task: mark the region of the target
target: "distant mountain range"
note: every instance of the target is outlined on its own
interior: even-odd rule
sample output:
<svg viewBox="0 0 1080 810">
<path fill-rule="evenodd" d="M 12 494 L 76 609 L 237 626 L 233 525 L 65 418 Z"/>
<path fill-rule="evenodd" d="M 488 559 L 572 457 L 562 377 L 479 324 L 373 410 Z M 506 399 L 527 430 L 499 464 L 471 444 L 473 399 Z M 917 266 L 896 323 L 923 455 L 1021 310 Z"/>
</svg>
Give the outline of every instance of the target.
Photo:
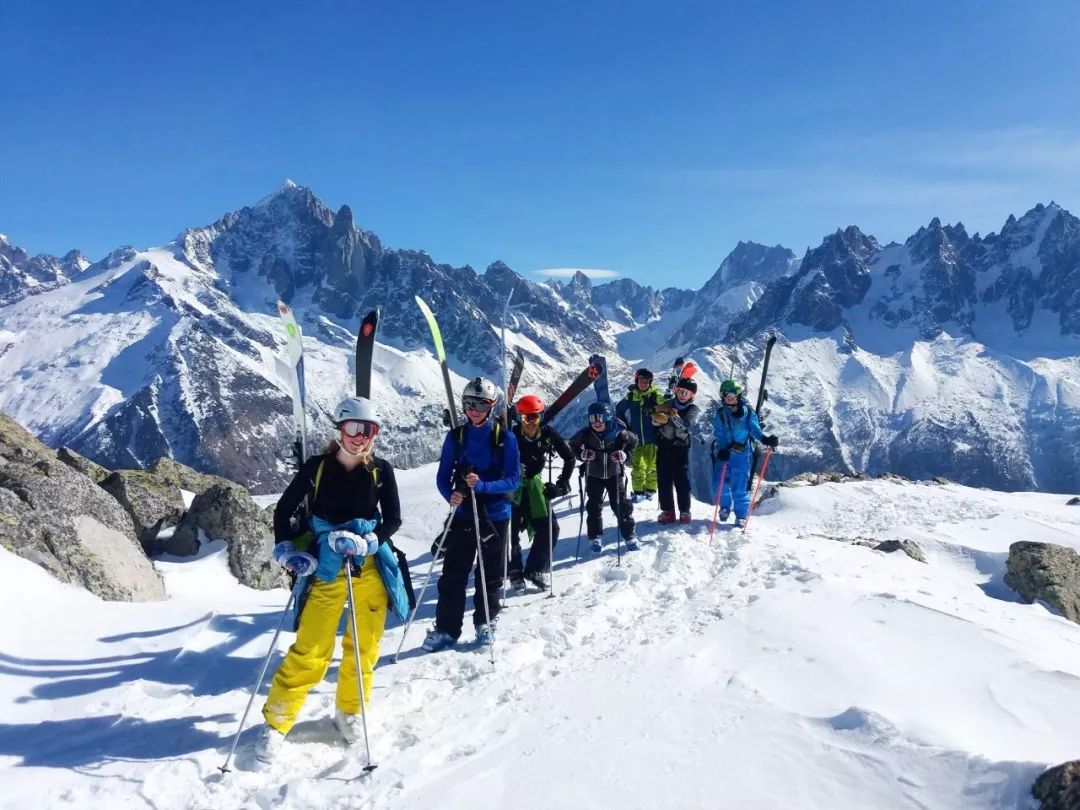
<svg viewBox="0 0 1080 810">
<path fill-rule="evenodd" d="M 770 375 L 768 421 L 783 443 L 769 471 L 780 477 L 811 469 L 898 473 L 921 479 L 935 475 L 1001 489 L 1080 490 L 1080 220 L 1055 204 L 1039 205 L 985 238 L 933 220 L 903 243 L 883 245 L 853 226 L 836 232 L 801 258 L 786 248 L 740 242 L 700 290 L 653 289 L 626 278 L 595 285 L 581 273 L 565 282 L 532 282 L 498 261 L 483 271 L 437 263 L 424 252 L 390 249 L 356 224 L 348 205 L 333 212 L 308 189 L 288 182 L 273 194 L 208 226 L 186 230 L 171 244 L 143 250 L 123 246 L 92 265 L 79 253 L 34 257 L 0 237 L 0 407 L 51 444 L 66 444 L 111 468 L 146 465 L 162 454 L 268 492 L 279 489 L 288 476 L 289 401 L 273 364 L 282 342 L 273 302 L 280 296 L 294 305 L 304 331 L 312 433 L 319 440 L 331 434 L 327 413 L 352 384 L 351 350 L 358 319 L 373 306 L 382 310 L 373 394 L 388 425 L 380 439 L 383 453 L 405 466 L 433 459 L 441 436 L 442 382 L 413 295 L 425 297 L 439 316 L 457 386 L 475 373 L 500 378 L 500 314 L 513 289 L 507 343 L 523 350 L 527 363 L 521 391 L 554 396 L 596 351 L 608 356 L 613 397 L 621 396 L 634 366 L 650 366 L 662 383 L 675 356 L 693 356 L 702 368 L 700 399 L 707 403 L 731 369 L 756 394 L 764 336 L 780 334 Z M 709 428 L 705 419 L 694 461 L 697 489 L 707 490 Z M 568 431 L 580 420 L 583 401 L 558 421 Z"/>
</svg>

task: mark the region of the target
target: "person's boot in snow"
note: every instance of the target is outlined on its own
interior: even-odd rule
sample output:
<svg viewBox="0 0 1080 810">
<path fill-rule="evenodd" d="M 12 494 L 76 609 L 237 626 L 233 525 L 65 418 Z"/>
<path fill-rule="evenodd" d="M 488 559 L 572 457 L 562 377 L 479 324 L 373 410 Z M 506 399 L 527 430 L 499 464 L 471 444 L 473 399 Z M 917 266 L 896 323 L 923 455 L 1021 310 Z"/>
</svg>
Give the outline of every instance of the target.
<svg viewBox="0 0 1080 810">
<path fill-rule="evenodd" d="M 736 518 L 735 523 L 735 528 L 740 530 L 746 528 L 746 518 Z"/>
<path fill-rule="evenodd" d="M 635 551 L 639 549 L 638 541 L 637 541 L 636 537 L 632 536 L 625 539 L 624 541 L 627 551 Z"/>
<path fill-rule="evenodd" d="M 494 636 L 494 622 L 491 624 L 484 624 L 476 625 L 476 643 L 480 646 L 485 646 L 493 642 Z"/>
<path fill-rule="evenodd" d="M 543 571 L 537 571 L 526 574 L 526 578 L 538 588 L 541 590 L 547 590 L 549 586 L 547 573 Z"/>
<path fill-rule="evenodd" d="M 590 539 L 590 547 L 592 552 L 598 554 L 602 552 L 602 541 L 600 537 Z"/>
<path fill-rule="evenodd" d="M 718 520 L 721 523 L 726 523 L 728 519 L 730 514 L 730 510 L 726 509 L 721 509 L 719 513 Z"/>
<path fill-rule="evenodd" d="M 679 519 L 680 524 L 688 524 L 692 522 L 692 517 L 690 512 L 686 511 L 681 513 Z"/>
<path fill-rule="evenodd" d="M 675 520 L 675 515 L 674 511 L 665 510 L 660 513 L 657 519 L 657 523 L 663 525 L 673 523 Z"/>
<path fill-rule="evenodd" d="M 437 652 L 452 647 L 456 644 L 456 639 L 446 633 L 434 628 L 427 632 L 422 647 L 429 652 Z"/>
<path fill-rule="evenodd" d="M 267 770 L 273 766 L 280 756 L 286 746 L 285 735 L 267 724 L 263 724 L 257 732 L 254 748 L 255 765 L 258 770 Z"/>
<path fill-rule="evenodd" d="M 360 714 L 347 713 L 337 709 L 335 713 L 334 724 L 347 746 L 351 746 L 362 739 L 363 731 L 363 722 Z"/>
</svg>

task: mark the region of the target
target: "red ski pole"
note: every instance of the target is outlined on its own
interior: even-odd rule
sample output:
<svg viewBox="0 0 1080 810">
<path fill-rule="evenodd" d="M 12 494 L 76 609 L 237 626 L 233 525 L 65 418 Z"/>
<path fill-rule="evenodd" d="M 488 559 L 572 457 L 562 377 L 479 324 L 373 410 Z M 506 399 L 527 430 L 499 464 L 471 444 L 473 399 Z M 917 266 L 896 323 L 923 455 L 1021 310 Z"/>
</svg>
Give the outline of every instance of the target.
<svg viewBox="0 0 1080 810">
<path fill-rule="evenodd" d="M 723 489 L 726 472 L 727 462 L 723 463 L 720 480 L 714 505 L 714 510 L 711 523 L 709 545 L 712 545 L 718 514 L 719 506 Z"/>
<path fill-rule="evenodd" d="M 747 515 L 746 522 L 743 529 L 745 535 L 749 522 L 750 518 L 756 505 L 762 482 L 765 477 L 770 458 L 773 453 L 773 448 L 769 447 L 766 451 L 762 466 L 761 472 L 754 490 L 754 494 L 750 504 L 750 508 Z"/>
</svg>

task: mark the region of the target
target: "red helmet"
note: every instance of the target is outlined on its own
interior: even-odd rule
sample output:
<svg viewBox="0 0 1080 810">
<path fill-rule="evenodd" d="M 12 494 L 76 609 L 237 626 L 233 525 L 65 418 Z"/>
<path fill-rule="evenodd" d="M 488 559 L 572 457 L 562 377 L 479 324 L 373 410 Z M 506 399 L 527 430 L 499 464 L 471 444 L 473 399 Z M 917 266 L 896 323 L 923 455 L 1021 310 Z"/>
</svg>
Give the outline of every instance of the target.
<svg viewBox="0 0 1080 810">
<path fill-rule="evenodd" d="M 538 396 L 530 394 L 521 398 L 516 402 L 515 407 L 518 414 L 523 415 L 544 413 L 545 408 L 544 403 Z"/>
</svg>

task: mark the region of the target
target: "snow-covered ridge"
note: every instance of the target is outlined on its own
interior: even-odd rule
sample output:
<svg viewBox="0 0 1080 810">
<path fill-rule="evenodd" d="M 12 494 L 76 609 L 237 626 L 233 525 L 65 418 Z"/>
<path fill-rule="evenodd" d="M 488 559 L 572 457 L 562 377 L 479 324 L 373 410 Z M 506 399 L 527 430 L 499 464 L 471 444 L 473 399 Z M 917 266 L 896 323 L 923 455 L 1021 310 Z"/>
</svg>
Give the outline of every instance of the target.
<svg viewBox="0 0 1080 810">
<path fill-rule="evenodd" d="M 272 359 L 282 346 L 273 301 L 290 300 L 304 330 L 314 445 L 328 433 L 327 412 L 350 387 L 353 330 L 368 308 L 381 308 L 380 345 L 375 357 L 375 397 L 387 416 L 381 449 L 406 467 L 431 459 L 440 441 L 443 388 L 413 296 L 425 297 L 438 314 L 456 384 L 477 373 L 499 378 L 502 366 L 498 340 L 501 312 L 512 289 L 507 348 L 521 347 L 527 361 L 521 391 L 553 397 L 597 351 L 608 356 L 612 393 L 621 392 L 632 367 L 652 366 L 662 383 L 675 356 L 692 355 L 702 368 L 700 398 L 705 401 L 732 369 L 755 396 L 764 334 L 782 334 L 774 359 L 770 424 L 783 440 L 773 468 L 777 476 L 821 468 L 932 475 L 1001 488 L 1080 489 L 1080 443 L 1059 440 L 1080 428 L 1080 315 L 1080 221 L 1056 205 L 1039 206 L 985 238 L 934 220 L 902 245 L 882 245 L 853 226 L 835 233 L 801 259 L 783 247 L 739 243 L 702 290 L 654 290 L 627 279 L 596 285 L 583 275 L 566 282 L 533 283 L 498 261 L 482 272 L 438 263 L 423 252 L 389 249 L 357 224 L 348 205 L 332 211 L 309 190 L 290 181 L 255 205 L 182 233 L 174 243 L 146 250 L 122 248 L 92 266 L 79 259 L 48 276 L 8 242 L 0 243 L 0 289 L 13 293 L 0 311 L 0 407 L 52 444 L 65 443 L 111 468 L 146 465 L 162 454 L 267 491 L 283 485 L 289 407 Z M 694 461 L 699 492 L 707 494 L 707 419 Z M 561 418 L 568 430 L 582 414 L 579 402 Z"/>
</svg>

